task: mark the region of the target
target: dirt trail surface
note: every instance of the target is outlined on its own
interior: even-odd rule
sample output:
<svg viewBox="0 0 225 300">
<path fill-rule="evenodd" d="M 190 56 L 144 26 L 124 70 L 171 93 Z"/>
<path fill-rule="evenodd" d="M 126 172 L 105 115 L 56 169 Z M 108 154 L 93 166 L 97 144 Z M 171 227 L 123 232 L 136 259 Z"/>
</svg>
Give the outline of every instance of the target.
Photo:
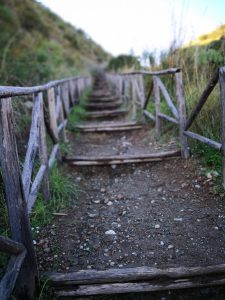
<svg viewBox="0 0 225 300">
<path fill-rule="evenodd" d="M 70 174 L 79 187 L 80 191 L 72 206 L 65 211 L 66 215 L 55 217 L 53 224 L 41 230 L 37 239 L 37 252 L 40 270 L 51 271 L 68 271 L 86 269 L 95 269 L 100 270 L 117 267 L 121 268 L 141 266 L 156 266 L 160 267 L 175 266 L 213 265 L 225 262 L 225 207 L 223 195 L 214 193 L 214 176 L 206 176 L 206 171 L 200 167 L 197 161 L 193 158 L 187 161 L 180 158 L 174 158 L 166 161 L 141 164 L 118 165 L 95 167 L 75 167 L 65 166 L 66 172 Z M 71 133 L 69 137 L 74 154 L 97 155 L 107 155 L 125 153 L 142 153 L 173 149 L 177 142 L 173 140 L 164 144 L 156 143 L 149 129 L 144 129 L 140 131 L 112 134 L 92 133 L 75 135 Z"/>
</svg>

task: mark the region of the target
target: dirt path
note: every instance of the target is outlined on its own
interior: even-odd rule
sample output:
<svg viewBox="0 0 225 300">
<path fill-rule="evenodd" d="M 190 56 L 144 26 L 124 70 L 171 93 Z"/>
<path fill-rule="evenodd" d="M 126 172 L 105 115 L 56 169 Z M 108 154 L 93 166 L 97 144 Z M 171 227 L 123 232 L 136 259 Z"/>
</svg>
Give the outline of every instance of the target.
<svg viewBox="0 0 225 300">
<path fill-rule="evenodd" d="M 100 270 L 117 267 L 154 266 L 184 266 L 211 265 L 225 262 L 225 212 L 224 197 L 214 192 L 214 177 L 206 176 L 206 171 L 200 167 L 197 161 L 193 158 L 187 161 L 180 158 L 176 158 L 165 161 L 152 163 L 97 167 L 73 167 L 65 166 L 65 169 L 79 186 L 80 192 L 74 204 L 66 212 L 67 216 L 55 217 L 53 224 L 42 230 L 37 241 L 37 249 L 39 265 L 41 270 L 48 270 L 67 271 L 93 268 Z M 145 153 L 152 151 L 174 149 L 177 141 L 173 140 L 164 144 L 155 142 L 151 130 L 147 128 L 140 131 L 112 134 L 89 133 L 69 136 L 74 155 L 106 155 L 126 153 Z"/>
</svg>

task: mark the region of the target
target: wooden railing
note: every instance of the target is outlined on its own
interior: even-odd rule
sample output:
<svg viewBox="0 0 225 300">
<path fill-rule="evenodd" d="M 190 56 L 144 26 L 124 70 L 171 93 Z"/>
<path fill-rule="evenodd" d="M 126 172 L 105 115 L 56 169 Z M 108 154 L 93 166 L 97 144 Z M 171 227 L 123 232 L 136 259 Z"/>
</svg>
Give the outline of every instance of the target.
<svg viewBox="0 0 225 300">
<path fill-rule="evenodd" d="M 165 70 L 149 72 L 145 71 L 141 71 L 118 74 L 109 74 L 108 79 L 113 85 L 117 87 L 118 92 L 130 98 L 132 103 L 132 112 L 135 117 L 137 104 L 141 106 L 144 115 L 148 118 L 155 122 L 156 132 L 157 137 L 159 137 L 161 133 L 161 120 L 163 119 L 176 125 L 179 127 L 179 134 L 182 156 L 187 159 L 189 157 L 190 153 L 187 141 L 187 137 L 183 134 L 186 120 L 186 111 L 181 70 L 178 68 L 174 68 Z M 171 97 L 165 85 L 160 77 L 167 75 L 174 75 L 175 79 L 175 85 L 176 103 Z M 173 116 L 172 117 L 161 112 L 160 105 L 161 100 L 160 91 Z M 145 97 L 144 84 L 144 80 L 143 76 L 151 76 L 152 80 L 148 92 Z M 152 94 L 154 95 L 155 116 L 146 109 Z"/>
<path fill-rule="evenodd" d="M 4 184 L 5 190 L 11 239 L 0 237 L 0 252 L 4 252 L 12 255 L 5 273 L 0 283 L 0 300 L 9 299 L 16 283 L 16 294 L 19 299 L 31 299 L 35 288 L 35 284 L 38 274 L 35 253 L 33 243 L 29 217 L 41 187 L 44 200 L 50 202 L 49 170 L 56 160 L 60 158 L 60 153 L 59 144 L 60 140 L 66 141 L 66 134 L 65 130 L 68 115 L 72 107 L 77 103 L 80 96 L 87 87 L 91 85 L 91 79 L 86 77 L 80 77 L 56 81 L 41 86 L 29 87 L 0 87 L 0 157 L 2 176 Z M 24 162 L 21 172 L 21 165 L 19 159 L 16 140 L 15 129 L 15 122 L 13 114 L 12 101 L 21 101 L 16 96 L 27 96 L 33 95 L 33 103 L 31 123 L 29 138 Z M 52 149 L 48 152 L 47 141 L 47 134 L 52 142 Z M 39 161 L 39 169 L 35 173 L 34 166 Z"/>
<path fill-rule="evenodd" d="M 193 138 L 214 148 L 222 152 L 222 185 L 225 190 L 225 66 L 217 69 L 202 94 L 196 106 L 188 118 L 186 120 L 186 109 L 181 69 L 177 68 L 151 72 L 141 71 L 119 74 L 110 74 L 108 78 L 121 94 L 128 95 L 132 100 L 133 106 L 135 103 L 136 96 L 138 96 L 145 116 L 155 122 L 156 135 L 160 137 L 161 129 L 161 120 L 163 119 L 169 122 L 173 123 L 179 127 L 179 136 L 182 156 L 187 159 L 190 155 L 190 150 L 187 138 Z M 220 86 L 221 118 L 221 141 L 219 142 L 213 140 L 193 132 L 189 130 L 195 119 L 203 107 L 212 91 L 219 82 Z M 161 78 L 169 74 L 173 74 L 175 78 L 175 85 L 176 103 L 171 97 Z M 152 76 L 153 79 L 146 97 L 143 91 L 143 76 Z M 173 116 L 173 117 L 167 115 L 161 112 L 160 109 L 161 95 L 162 95 Z M 155 114 L 151 114 L 146 108 L 153 93 L 154 98 Z M 130 85 L 127 91 L 125 87 Z"/>
</svg>

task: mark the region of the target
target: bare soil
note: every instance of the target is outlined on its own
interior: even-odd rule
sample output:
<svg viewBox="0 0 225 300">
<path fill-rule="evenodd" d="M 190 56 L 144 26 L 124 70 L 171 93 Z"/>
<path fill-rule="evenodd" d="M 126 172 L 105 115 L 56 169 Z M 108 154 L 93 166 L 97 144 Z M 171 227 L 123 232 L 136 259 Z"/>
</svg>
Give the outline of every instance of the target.
<svg viewBox="0 0 225 300">
<path fill-rule="evenodd" d="M 197 160 L 193 157 L 186 161 L 180 158 L 175 158 L 165 161 L 150 163 L 113 166 L 89 167 L 75 167 L 64 165 L 65 172 L 71 175 L 74 181 L 79 187 L 80 191 L 72 206 L 65 210 L 65 216 L 56 216 L 52 224 L 40 230 L 37 240 L 37 253 L 40 269 L 46 271 L 68 271 L 86 269 L 97 269 L 120 268 L 142 266 L 193 266 L 221 264 L 225 262 L 225 208 L 224 195 L 216 192 L 215 185 L 216 177 L 210 175 L 202 168 Z M 172 149 L 176 148 L 176 139 L 159 143 L 155 141 L 152 131 L 146 128 L 140 131 L 111 134 L 92 133 L 86 134 L 69 134 L 73 154 L 90 156 L 101 155 L 145 153 Z"/>
</svg>

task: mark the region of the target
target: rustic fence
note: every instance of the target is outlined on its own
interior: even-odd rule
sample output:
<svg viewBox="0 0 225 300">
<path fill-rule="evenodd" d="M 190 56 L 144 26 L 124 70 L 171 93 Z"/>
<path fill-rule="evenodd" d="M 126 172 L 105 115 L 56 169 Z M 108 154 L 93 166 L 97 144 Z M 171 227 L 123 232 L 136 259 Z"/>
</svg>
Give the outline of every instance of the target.
<svg viewBox="0 0 225 300">
<path fill-rule="evenodd" d="M 2 176 L 4 182 L 10 231 L 11 238 L 0 236 L 0 251 L 11 255 L 5 274 L 0 283 L 0 300 L 8 299 L 12 293 L 16 282 L 16 291 L 17 299 L 31 299 L 35 288 L 35 283 L 38 277 L 38 273 L 29 217 L 33 207 L 39 191 L 41 189 L 44 201 L 50 201 L 49 174 L 49 170 L 56 160 L 60 158 L 60 151 L 59 144 L 60 140 L 66 141 L 66 134 L 65 130 L 68 115 L 71 109 L 79 100 L 79 98 L 85 89 L 91 85 L 91 79 L 86 77 L 79 77 L 51 82 L 42 86 L 28 87 L 0 87 L 0 157 Z M 30 131 L 25 158 L 22 169 L 19 161 L 15 131 L 15 122 L 13 114 L 12 101 L 19 101 L 16 96 L 32 96 L 33 96 L 32 114 Z M 52 142 L 52 148 L 49 152 L 47 145 L 47 134 Z M 39 161 L 39 169 L 35 173 L 35 163 Z"/>
<path fill-rule="evenodd" d="M 195 139 L 212 147 L 220 151 L 221 151 L 223 160 L 222 165 L 222 185 L 225 190 L 225 67 L 220 68 L 218 68 L 206 87 L 201 96 L 198 103 L 188 118 L 186 116 L 186 109 L 182 77 L 182 72 L 180 69 L 176 68 L 152 72 L 142 71 L 119 74 L 112 74 L 108 75 L 108 79 L 111 83 L 123 97 L 130 97 L 132 100 L 133 113 L 135 114 L 135 104 L 137 104 L 137 98 L 139 99 L 139 103 L 142 108 L 143 113 L 146 117 L 155 122 L 156 135 L 159 137 L 161 133 L 161 123 L 163 119 L 176 125 L 179 127 L 179 137 L 182 157 L 189 158 L 190 154 L 190 150 L 187 137 Z M 195 119 L 206 102 L 209 96 L 217 84 L 219 81 L 220 87 L 221 117 L 221 142 L 217 142 L 208 138 L 188 130 L 193 123 Z M 161 77 L 171 74 L 174 76 L 175 82 L 175 89 L 176 101 L 171 97 Z M 160 108 L 161 96 L 162 95 L 173 116 L 173 117 L 163 113 Z M 152 81 L 149 90 L 145 97 L 143 76 L 152 76 Z M 152 94 L 154 98 L 155 114 L 153 115 L 146 109 Z"/>
</svg>

